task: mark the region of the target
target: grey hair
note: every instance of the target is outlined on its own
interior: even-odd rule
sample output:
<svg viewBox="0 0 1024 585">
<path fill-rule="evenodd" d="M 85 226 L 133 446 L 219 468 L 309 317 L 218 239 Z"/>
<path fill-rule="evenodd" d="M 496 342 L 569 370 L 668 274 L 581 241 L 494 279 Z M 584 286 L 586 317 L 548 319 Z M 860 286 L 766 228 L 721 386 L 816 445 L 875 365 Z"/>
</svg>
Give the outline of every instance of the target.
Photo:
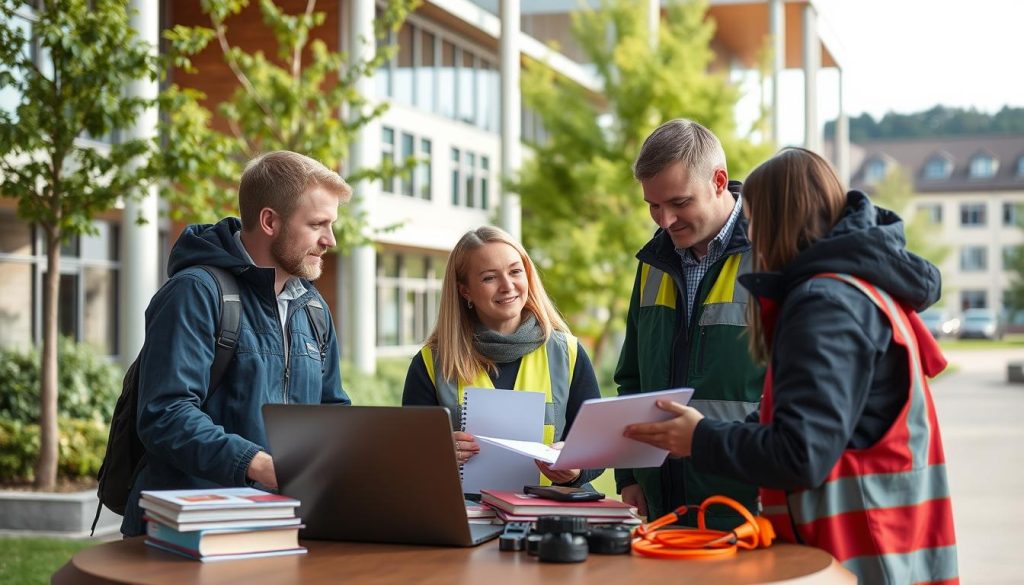
<svg viewBox="0 0 1024 585">
<path fill-rule="evenodd" d="M 696 170 L 700 178 L 709 178 L 717 167 L 726 168 L 726 157 L 720 141 L 710 130 L 698 123 L 687 119 L 675 119 L 660 125 L 644 142 L 633 166 L 634 177 L 639 181 L 644 181 L 654 177 L 670 165 L 681 161 L 688 170 Z"/>
</svg>

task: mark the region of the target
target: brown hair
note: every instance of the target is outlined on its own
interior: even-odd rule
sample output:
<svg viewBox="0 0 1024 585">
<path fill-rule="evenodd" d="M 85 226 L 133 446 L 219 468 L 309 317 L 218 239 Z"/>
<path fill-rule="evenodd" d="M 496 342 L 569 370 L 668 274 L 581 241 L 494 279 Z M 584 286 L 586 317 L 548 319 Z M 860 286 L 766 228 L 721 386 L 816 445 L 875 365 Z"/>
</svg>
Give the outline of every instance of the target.
<svg viewBox="0 0 1024 585">
<path fill-rule="evenodd" d="M 525 269 L 529 291 L 524 309 L 534 314 L 547 340 L 553 330 L 569 332 L 569 328 L 550 300 L 542 284 L 536 268 L 525 249 L 506 232 L 494 226 L 482 226 L 463 235 L 450 253 L 443 278 L 437 323 L 426 343 L 440 359 L 441 373 L 446 379 L 469 382 L 481 371 L 495 371 L 496 367 L 493 361 L 476 351 L 473 344 L 474 328 L 473 313 L 462 300 L 458 288 L 458 284 L 465 284 L 471 254 L 486 244 L 495 242 L 504 243 L 514 248 L 518 253 Z"/>
<path fill-rule="evenodd" d="M 749 217 L 755 271 L 764 272 L 780 271 L 796 257 L 799 252 L 828 233 L 841 217 L 846 203 L 845 191 L 833 167 L 818 154 L 802 148 L 786 148 L 751 172 L 743 186 L 743 198 Z M 757 302 L 749 302 L 748 317 L 751 356 L 760 361 L 766 361 L 771 352 L 765 341 Z"/>
<path fill-rule="evenodd" d="M 675 119 L 661 125 L 644 141 L 633 167 L 634 178 L 642 182 L 654 177 L 667 167 L 680 161 L 689 172 L 695 170 L 698 178 L 710 178 L 716 168 L 726 169 L 726 157 L 720 141 L 710 130 L 696 122 L 686 119 Z"/>
<path fill-rule="evenodd" d="M 271 208 L 286 220 L 291 216 L 302 194 L 313 185 L 320 186 L 337 195 L 342 203 L 348 201 L 352 193 L 351 187 L 335 172 L 316 160 L 298 153 L 283 150 L 265 153 L 249 161 L 242 174 L 238 192 L 239 208 L 243 231 L 258 225 L 260 211 L 265 208 Z"/>
</svg>

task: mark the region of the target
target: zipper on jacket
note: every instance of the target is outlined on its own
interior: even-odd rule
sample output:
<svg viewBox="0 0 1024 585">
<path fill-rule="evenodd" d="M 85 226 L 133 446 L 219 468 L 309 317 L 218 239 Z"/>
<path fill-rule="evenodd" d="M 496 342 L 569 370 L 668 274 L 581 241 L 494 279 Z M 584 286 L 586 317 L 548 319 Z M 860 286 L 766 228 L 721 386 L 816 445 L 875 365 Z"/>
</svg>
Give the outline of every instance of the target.
<svg viewBox="0 0 1024 585">
<path fill-rule="evenodd" d="M 288 403 L 289 371 L 290 365 L 286 363 L 283 380 L 283 403 L 286 404 Z"/>
</svg>

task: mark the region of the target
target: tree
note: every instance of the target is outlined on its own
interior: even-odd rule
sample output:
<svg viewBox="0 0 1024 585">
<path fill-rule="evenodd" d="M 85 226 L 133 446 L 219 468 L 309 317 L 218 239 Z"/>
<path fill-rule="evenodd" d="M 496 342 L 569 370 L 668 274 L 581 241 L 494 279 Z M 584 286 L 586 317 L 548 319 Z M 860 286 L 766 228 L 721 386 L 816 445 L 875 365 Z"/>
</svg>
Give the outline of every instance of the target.
<svg viewBox="0 0 1024 585">
<path fill-rule="evenodd" d="M 41 229 L 47 257 L 44 294 L 40 398 L 40 454 L 34 475 L 37 489 L 53 489 L 57 470 L 57 373 L 58 309 L 61 245 L 74 235 L 93 233 L 92 216 L 113 206 L 119 198 L 133 196 L 135 188 L 151 178 L 144 162 L 153 145 L 145 140 L 114 141 L 107 148 L 85 138 L 109 136 L 114 130 L 129 127 L 143 109 L 152 105 L 145 100 L 125 96 L 126 87 L 135 79 L 156 77 L 158 69 L 150 47 L 138 38 L 131 26 L 124 0 L 41 0 L 35 4 L 34 17 L 28 21 L 17 14 L 27 8 L 22 0 L 0 0 L 0 85 L 16 96 L 17 108 L 0 112 L 0 195 L 18 200 L 18 216 Z"/>
<path fill-rule="evenodd" d="M 219 104 L 216 109 L 228 132 L 217 131 L 214 114 L 202 104 L 204 93 L 175 84 L 162 94 L 165 144 L 159 163 L 161 173 L 172 179 L 161 194 L 170 202 L 172 218 L 211 221 L 235 209 L 235 187 L 246 162 L 263 151 L 285 149 L 304 153 L 335 169 L 342 169 L 357 130 L 384 112 L 388 103 L 379 103 L 367 114 L 354 117 L 342 116 L 342 111 L 360 112 L 368 101 L 356 91 L 356 80 L 370 75 L 393 55 L 397 45 L 381 47 L 372 60 L 350 64 L 344 52 L 330 51 L 324 41 L 315 37 L 315 29 L 324 23 L 325 13 L 316 11 L 316 0 L 309 0 L 302 14 L 287 14 L 271 0 L 258 1 L 262 18 L 276 44 L 276 54 L 268 57 L 261 51 L 250 53 L 229 42 L 227 21 L 250 5 L 248 0 L 201 0 L 202 11 L 209 19 L 211 27 L 176 26 L 164 34 L 172 45 L 172 64 L 184 73 L 198 73 L 191 60 L 214 40 L 238 85 L 230 99 Z M 342 206 L 336 226 L 339 251 L 365 242 L 364 217 L 354 215 L 350 207 Z M 419 0 L 390 1 L 377 21 L 378 35 L 398 28 Z M 348 176 L 349 182 L 377 178 L 408 169 L 414 160 L 397 167 L 385 161 L 381 169 L 359 169 Z"/>
<path fill-rule="evenodd" d="M 711 129 L 721 138 L 734 176 L 740 176 L 771 151 L 768 145 L 757 146 L 738 136 L 733 111 L 740 94 L 724 73 L 708 72 L 714 55 L 709 46 L 715 25 L 705 19 L 706 2 L 670 2 L 661 21 L 656 45 L 649 38 L 645 13 L 628 0 L 603 0 L 598 9 L 583 8 L 572 16 L 572 33 L 603 84 L 603 96 L 593 96 L 584 88 L 561 77 L 543 64 L 531 62 L 522 79 L 523 103 L 537 113 L 546 131 L 545 140 L 531 143 L 534 155 L 525 162 L 515 189 L 523 198 L 523 237 L 544 275 L 545 286 L 562 312 L 572 316 L 575 329 L 594 337 L 594 360 L 599 363 L 605 342 L 613 331 L 621 329 L 636 269 L 635 253 L 655 230 L 630 167 L 644 140 L 660 123 L 679 117 L 694 119 Z"/>
<path fill-rule="evenodd" d="M 937 266 L 941 266 L 950 253 L 950 247 L 941 243 L 941 239 L 935 238 L 934 229 L 922 212 L 914 207 L 916 195 L 908 174 L 899 166 L 893 168 L 886 174 L 885 178 L 876 185 L 871 195 L 873 203 L 884 208 L 892 210 L 903 216 L 908 250 L 924 258 Z"/>
</svg>

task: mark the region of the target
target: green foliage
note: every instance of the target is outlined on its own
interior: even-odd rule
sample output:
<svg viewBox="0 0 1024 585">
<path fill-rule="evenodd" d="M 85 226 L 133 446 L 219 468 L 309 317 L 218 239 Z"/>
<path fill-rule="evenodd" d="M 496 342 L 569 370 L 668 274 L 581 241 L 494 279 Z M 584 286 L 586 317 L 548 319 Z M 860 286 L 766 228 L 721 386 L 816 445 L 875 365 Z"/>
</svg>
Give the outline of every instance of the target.
<svg viewBox="0 0 1024 585">
<path fill-rule="evenodd" d="M 928 110 L 910 114 L 888 113 L 877 122 L 867 112 L 849 120 L 850 141 L 856 143 L 870 140 L 937 137 L 988 134 L 1017 134 L 1024 133 L 1024 108 L 1016 108 L 1005 106 L 995 114 L 982 113 L 975 109 L 952 108 L 937 105 Z M 825 124 L 825 134 L 827 138 L 833 137 L 835 125 L 834 120 Z"/>
<path fill-rule="evenodd" d="M 908 249 L 939 267 L 949 254 L 951 250 L 950 246 L 944 244 L 935 237 L 935 226 L 929 224 L 922 212 L 916 210 L 913 203 L 916 196 L 909 176 L 901 167 L 894 167 L 876 187 L 871 195 L 873 203 L 893 211 L 903 216 Z"/>
<path fill-rule="evenodd" d="M 226 135 L 213 128 L 214 114 L 201 104 L 206 96 L 195 90 L 173 85 L 161 95 L 161 107 L 167 114 L 161 125 L 167 141 L 156 164 L 160 173 L 173 179 L 162 194 L 170 202 L 173 219 L 211 222 L 226 214 L 235 214 L 236 185 L 246 162 L 261 152 L 280 149 L 302 152 L 334 169 L 342 169 L 358 130 L 384 112 L 388 103 L 371 104 L 357 91 L 356 82 L 370 76 L 397 51 L 397 45 L 382 46 L 373 59 L 351 63 L 346 53 L 332 51 L 315 35 L 326 15 L 315 10 L 315 1 L 309 1 L 301 14 L 287 14 L 271 0 L 260 0 L 259 7 L 267 33 L 277 45 L 273 55 L 248 53 L 228 41 L 228 21 L 250 5 L 248 0 L 204 0 L 201 8 L 210 21 L 210 27 L 177 26 L 163 34 L 171 45 L 168 63 L 187 73 L 199 73 L 191 59 L 215 41 L 237 84 L 234 94 L 217 107 L 217 114 L 230 130 Z M 365 216 L 347 206 L 341 207 L 335 228 L 340 252 L 368 242 Z M 390 2 L 377 22 L 377 35 L 397 29 L 420 0 L 396 0 Z M 390 169 L 361 169 L 348 175 L 349 182 L 378 178 Z M 357 115 L 339 116 L 342 109 Z"/>
<path fill-rule="evenodd" d="M 599 9 L 582 8 L 573 15 L 573 33 L 603 84 L 604 101 L 542 64 L 530 63 L 522 79 L 523 103 L 538 114 L 549 135 L 544 142 L 531 144 L 535 155 L 526 161 L 514 189 L 521 194 L 523 205 L 523 239 L 544 276 L 545 287 L 579 334 L 595 339 L 595 361 L 600 366 L 602 349 L 613 330 L 621 329 L 636 268 L 634 255 L 655 230 L 630 167 L 645 138 L 662 122 L 681 117 L 693 119 L 712 129 L 722 141 L 734 176 L 741 176 L 771 151 L 767 145 L 757 146 L 739 136 L 732 114 L 740 93 L 724 74 L 708 72 L 714 55 L 709 46 L 715 26 L 705 19 L 706 1 L 670 2 L 662 19 L 656 46 L 651 45 L 644 11 L 628 0 L 602 0 Z"/>
<path fill-rule="evenodd" d="M 45 585 L 51 583 L 51 576 L 79 550 L 95 545 L 97 541 L 41 538 L 3 538 L 3 552 L 0 556 L 0 583 L 24 585 Z"/>
<path fill-rule="evenodd" d="M 376 374 L 370 375 L 360 372 L 350 363 L 342 362 L 342 371 L 343 385 L 354 405 L 365 406 L 371 405 L 382 406 L 400 406 L 406 375 L 412 358 L 386 358 L 378 360 Z"/>
<path fill-rule="evenodd" d="M 106 422 L 110 420 L 117 399 L 120 393 L 122 372 L 119 367 L 105 360 L 92 348 L 85 344 L 78 344 L 65 337 L 61 337 L 58 344 L 58 359 L 61 366 L 58 373 L 58 416 Z M 2 349 L 0 353 L 0 418 L 31 424 L 39 420 L 40 359 L 38 350 L 21 351 L 14 349 Z"/>
<path fill-rule="evenodd" d="M 98 473 L 106 447 L 108 431 L 107 425 L 101 421 L 61 418 L 59 422 L 60 433 L 58 443 L 58 477 L 70 479 L 93 477 Z M 38 425 L 0 418 L 0 479 L 33 481 L 34 466 L 39 453 L 40 440 Z"/>
</svg>

